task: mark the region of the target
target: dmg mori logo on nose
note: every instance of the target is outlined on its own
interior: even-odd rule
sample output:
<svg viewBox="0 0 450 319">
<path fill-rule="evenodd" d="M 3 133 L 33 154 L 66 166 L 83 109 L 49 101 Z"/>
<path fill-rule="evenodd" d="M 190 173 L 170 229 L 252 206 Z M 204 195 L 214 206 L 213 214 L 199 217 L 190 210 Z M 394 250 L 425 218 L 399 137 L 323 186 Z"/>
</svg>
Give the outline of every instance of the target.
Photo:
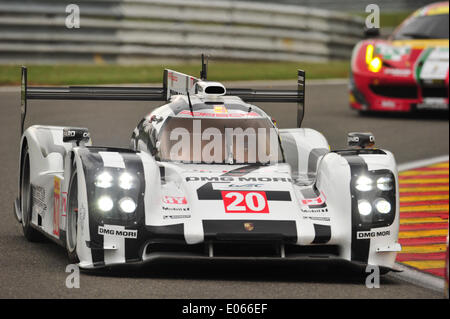
<svg viewBox="0 0 450 319">
<path fill-rule="evenodd" d="M 249 232 L 254 230 L 254 224 L 252 223 L 244 223 L 244 227 L 246 231 L 250 231 Z"/>
</svg>

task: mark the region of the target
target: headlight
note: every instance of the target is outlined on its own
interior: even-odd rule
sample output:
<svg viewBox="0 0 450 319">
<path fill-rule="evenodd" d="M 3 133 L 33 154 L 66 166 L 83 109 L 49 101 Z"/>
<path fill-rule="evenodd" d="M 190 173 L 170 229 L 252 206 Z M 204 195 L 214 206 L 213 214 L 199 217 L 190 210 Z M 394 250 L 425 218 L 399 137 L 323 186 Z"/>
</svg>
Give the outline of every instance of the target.
<svg viewBox="0 0 450 319">
<path fill-rule="evenodd" d="M 369 64 L 368 66 L 369 70 L 375 73 L 379 72 L 381 70 L 382 66 L 382 62 L 380 58 L 379 57 L 375 57 Z"/>
<path fill-rule="evenodd" d="M 112 185 L 113 178 L 111 174 L 105 171 L 104 171 L 97 176 L 95 180 L 95 185 L 100 188 L 110 188 Z"/>
<path fill-rule="evenodd" d="M 128 197 L 123 197 L 119 202 L 119 206 L 121 211 L 125 213 L 133 213 L 136 209 L 137 206 L 135 201 L 132 199 Z"/>
<path fill-rule="evenodd" d="M 367 64 L 370 64 L 371 60 L 372 62 L 374 49 L 373 45 L 369 44 L 366 49 L 366 55 L 365 59 Z"/>
<path fill-rule="evenodd" d="M 133 186 L 134 177 L 130 174 L 126 172 L 124 173 L 122 173 L 119 178 L 119 187 L 120 187 L 125 190 L 130 190 Z"/>
<path fill-rule="evenodd" d="M 382 191 L 388 191 L 392 190 L 393 186 L 393 181 L 391 177 L 379 177 L 377 181 L 377 188 Z"/>
<path fill-rule="evenodd" d="M 364 192 L 371 191 L 373 188 L 373 180 L 370 178 L 366 176 L 361 176 L 356 180 L 356 184 L 355 186 L 358 191 Z"/>
<path fill-rule="evenodd" d="M 380 198 L 375 201 L 375 207 L 379 213 L 386 214 L 390 213 L 391 211 L 391 203 L 386 200 L 382 198 Z"/>
<path fill-rule="evenodd" d="M 372 72 L 376 73 L 380 71 L 382 67 L 382 61 L 379 57 L 375 57 L 373 56 L 374 52 L 374 48 L 373 45 L 368 45 L 366 49 L 366 53 L 365 60 L 368 66 L 368 69 Z"/>
<path fill-rule="evenodd" d="M 358 202 L 358 209 L 360 214 L 364 216 L 366 216 L 370 215 L 372 211 L 372 207 L 370 203 L 366 200 L 362 200 Z"/>
<path fill-rule="evenodd" d="M 100 197 L 97 204 L 98 204 L 98 207 L 101 211 L 106 212 L 110 211 L 113 207 L 114 206 L 113 202 L 111 198 L 107 196 L 103 196 L 101 197 Z"/>
</svg>

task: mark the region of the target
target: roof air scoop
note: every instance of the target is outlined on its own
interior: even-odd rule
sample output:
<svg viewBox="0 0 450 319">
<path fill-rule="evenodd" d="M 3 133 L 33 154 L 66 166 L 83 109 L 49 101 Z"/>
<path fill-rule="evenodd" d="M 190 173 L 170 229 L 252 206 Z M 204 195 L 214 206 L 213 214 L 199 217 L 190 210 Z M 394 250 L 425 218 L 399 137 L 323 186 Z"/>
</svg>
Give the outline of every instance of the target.
<svg viewBox="0 0 450 319">
<path fill-rule="evenodd" d="M 219 100 L 219 97 L 223 96 L 227 93 L 225 88 L 221 83 L 217 82 L 202 81 L 198 81 L 195 88 L 197 96 L 206 100 L 214 101 L 215 100 Z"/>
</svg>

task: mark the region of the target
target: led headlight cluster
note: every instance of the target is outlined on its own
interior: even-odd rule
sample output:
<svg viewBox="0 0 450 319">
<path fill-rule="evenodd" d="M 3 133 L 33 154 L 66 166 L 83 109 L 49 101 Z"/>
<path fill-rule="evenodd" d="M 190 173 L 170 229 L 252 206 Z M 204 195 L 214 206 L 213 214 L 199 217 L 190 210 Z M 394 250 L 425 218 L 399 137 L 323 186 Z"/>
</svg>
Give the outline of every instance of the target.
<svg viewBox="0 0 450 319">
<path fill-rule="evenodd" d="M 137 205 L 135 201 L 131 198 L 129 197 L 125 197 L 119 200 L 119 207 L 122 212 L 127 213 L 133 213 L 136 209 Z"/>
<path fill-rule="evenodd" d="M 97 203 L 98 207 L 101 211 L 106 212 L 111 211 L 114 206 L 113 200 L 108 196 L 103 196 L 99 198 Z"/>
<path fill-rule="evenodd" d="M 391 206 L 390 202 L 383 198 L 378 198 L 374 203 L 374 205 L 377 211 L 382 214 L 387 214 L 391 212 L 391 210 L 392 206 Z"/>
<path fill-rule="evenodd" d="M 130 196 L 124 196 L 119 194 L 126 194 L 138 187 L 139 183 L 137 177 L 128 172 L 110 172 L 105 170 L 96 175 L 94 183 L 102 195 L 99 196 L 97 202 L 97 207 L 101 212 L 106 213 L 112 211 L 115 205 L 114 201 L 110 195 L 112 193 L 116 193 L 120 199 L 116 202 L 120 212 L 128 214 L 134 213 L 137 207 L 136 201 Z M 108 190 L 107 194 L 104 190 Z"/>
<path fill-rule="evenodd" d="M 383 198 L 378 198 L 374 201 L 373 205 L 367 200 L 360 200 L 358 203 L 358 209 L 360 214 L 364 216 L 369 216 L 372 212 L 374 208 L 378 213 L 384 214 L 387 214 L 391 212 L 391 207 L 392 209 L 391 203 L 387 200 Z"/>
<path fill-rule="evenodd" d="M 394 218 L 395 198 L 395 186 L 394 175 L 389 170 L 370 171 L 367 174 L 356 177 L 354 184 L 354 188 L 357 190 L 354 193 L 357 205 L 357 210 L 360 216 L 361 222 L 366 224 L 370 224 L 374 226 L 388 224 L 392 222 Z"/>
<path fill-rule="evenodd" d="M 105 171 L 96 176 L 95 185 L 100 188 L 108 188 L 112 187 L 113 183 L 113 179 L 112 175 L 108 172 Z"/>
<path fill-rule="evenodd" d="M 95 181 L 95 185 L 100 188 L 109 188 L 113 186 L 114 179 L 112 175 L 112 174 L 107 171 L 104 171 L 99 174 L 96 177 Z M 122 189 L 126 190 L 130 190 L 134 185 L 135 178 L 131 174 L 127 172 L 124 172 L 119 175 L 118 180 L 118 186 Z"/>
<path fill-rule="evenodd" d="M 356 181 L 356 185 L 355 186 L 358 191 L 363 192 L 368 192 L 374 190 L 375 186 L 378 190 L 383 191 L 389 191 L 393 189 L 393 180 L 391 176 L 383 176 L 375 179 L 364 175 L 359 177 Z"/>
</svg>

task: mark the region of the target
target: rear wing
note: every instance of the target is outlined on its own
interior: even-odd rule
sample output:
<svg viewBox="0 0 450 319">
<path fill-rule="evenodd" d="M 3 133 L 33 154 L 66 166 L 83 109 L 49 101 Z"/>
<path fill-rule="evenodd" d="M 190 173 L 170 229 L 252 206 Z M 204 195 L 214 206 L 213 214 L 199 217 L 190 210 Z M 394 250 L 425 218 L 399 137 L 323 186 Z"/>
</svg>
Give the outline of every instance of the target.
<svg viewBox="0 0 450 319">
<path fill-rule="evenodd" d="M 251 103 L 252 102 L 261 102 L 284 103 L 297 103 L 297 127 L 300 128 L 304 117 L 305 109 L 305 71 L 301 70 L 298 70 L 297 79 L 297 90 L 279 90 L 257 89 L 231 88 L 227 88 L 226 96 L 227 95 L 240 97 L 243 101 Z"/>
<path fill-rule="evenodd" d="M 182 95 L 195 94 L 195 83 L 201 80 L 206 80 L 206 66 L 203 61 L 202 66 L 201 79 L 175 71 L 168 69 L 164 70 L 163 87 L 118 87 L 84 86 L 52 87 L 28 86 L 28 76 L 26 67 L 22 67 L 21 72 L 21 132 L 23 134 L 27 111 L 28 100 L 105 100 L 128 101 L 169 101 L 172 95 Z M 305 108 L 304 106 L 305 96 L 305 72 L 298 69 L 298 75 L 297 90 L 271 90 L 257 89 L 227 88 L 227 95 L 240 97 L 244 102 L 250 102 L 297 103 L 297 126 L 300 127 L 303 120 Z"/>
</svg>

